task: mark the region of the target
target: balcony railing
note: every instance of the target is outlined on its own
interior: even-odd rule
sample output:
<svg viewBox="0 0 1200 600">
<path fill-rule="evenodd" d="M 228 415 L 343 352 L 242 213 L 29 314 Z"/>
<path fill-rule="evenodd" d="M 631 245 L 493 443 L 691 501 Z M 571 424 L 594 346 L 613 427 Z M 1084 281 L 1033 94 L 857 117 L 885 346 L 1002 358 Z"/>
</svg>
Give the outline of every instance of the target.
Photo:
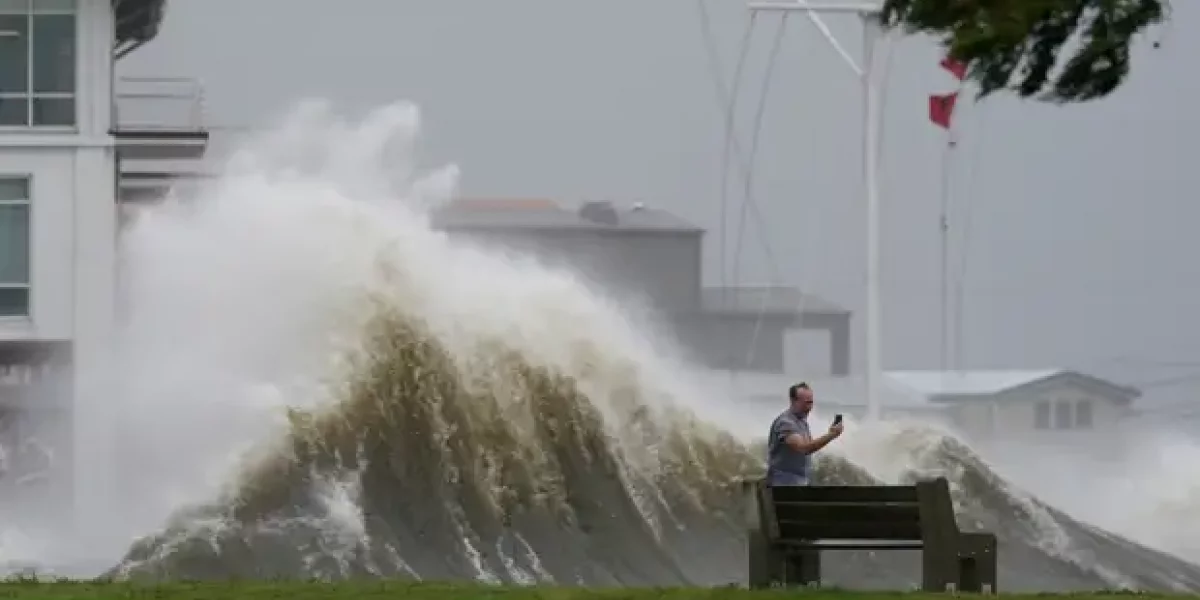
<svg viewBox="0 0 1200 600">
<path fill-rule="evenodd" d="M 185 77 L 120 77 L 116 85 L 113 120 L 117 131 L 201 132 L 206 130 L 205 97 L 204 86 L 198 79 Z"/>
</svg>

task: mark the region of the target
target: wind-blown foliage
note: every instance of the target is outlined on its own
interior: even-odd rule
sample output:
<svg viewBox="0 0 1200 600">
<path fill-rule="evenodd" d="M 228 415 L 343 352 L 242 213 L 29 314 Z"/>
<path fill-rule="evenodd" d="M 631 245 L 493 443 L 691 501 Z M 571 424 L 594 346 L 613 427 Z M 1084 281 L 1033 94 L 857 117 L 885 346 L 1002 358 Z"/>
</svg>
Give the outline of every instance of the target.
<svg viewBox="0 0 1200 600">
<path fill-rule="evenodd" d="M 980 98 L 1001 90 L 1010 90 L 1020 97 L 1059 103 L 1082 102 L 1105 97 L 1123 83 L 1130 70 L 1130 47 L 1136 36 L 1148 26 L 1163 21 L 1169 8 L 1167 0 L 884 0 L 881 21 L 886 28 L 900 27 L 911 33 L 924 33 L 939 37 L 951 57 L 966 64 L 969 69 L 968 78 L 978 84 Z"/>
</svg>

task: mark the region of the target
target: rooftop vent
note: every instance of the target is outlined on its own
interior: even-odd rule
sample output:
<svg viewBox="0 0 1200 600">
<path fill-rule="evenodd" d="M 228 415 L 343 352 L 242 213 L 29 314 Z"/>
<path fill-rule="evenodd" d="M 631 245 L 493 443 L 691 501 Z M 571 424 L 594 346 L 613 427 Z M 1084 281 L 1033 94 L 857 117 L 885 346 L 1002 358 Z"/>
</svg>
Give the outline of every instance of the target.
<svg viewBox="0 0 1200 600">
<path fill-rule="evenodd" d="M 585 219 L 597 223 L 612 226 L 618 225 L 618 215 L 616 210 L 611 202 L 603 201 L 598 202 L 587 202 L 583 204 L 579 211 L 580 216 Z"/>
</svg>

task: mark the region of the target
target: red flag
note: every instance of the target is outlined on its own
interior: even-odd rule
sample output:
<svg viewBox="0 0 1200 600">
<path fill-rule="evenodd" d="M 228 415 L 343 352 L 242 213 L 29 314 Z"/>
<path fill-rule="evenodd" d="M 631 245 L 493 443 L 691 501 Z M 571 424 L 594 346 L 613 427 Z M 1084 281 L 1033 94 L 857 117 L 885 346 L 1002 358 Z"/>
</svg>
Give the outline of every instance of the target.
<svg viewBox="0 0 1200 600">
<path fill-rule="evenodd" d="M 958 92 L 939 95 L 931 95 L 929 99 L 929 118 L 935 124 L 946 129 L 950 129 L 952 116 L 957 98 Z"/>
<path fill-rule="evenodd" d="M 938 64 L 944 69 L 948 71 L 957 79 L 961 81 L 966 77 L 967 65 L 959 61 L 955 60 L 947 56 Z"/>
</svg>

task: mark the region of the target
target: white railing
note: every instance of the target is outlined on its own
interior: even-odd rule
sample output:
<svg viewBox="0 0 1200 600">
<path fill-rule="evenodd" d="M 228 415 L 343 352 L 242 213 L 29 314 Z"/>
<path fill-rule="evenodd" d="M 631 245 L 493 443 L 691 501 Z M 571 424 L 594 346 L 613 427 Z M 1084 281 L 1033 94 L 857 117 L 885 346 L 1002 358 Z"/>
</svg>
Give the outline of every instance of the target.
<svg viewBox="0 0 1200 600">
<path fill-rule="evenodd" d="M 204 86 L 198 79 L 187 77 L 132 77 L 122 77 L 117 80 L 114 107 L 114 122 L 117 127 L 126 129 L 199 131 L 206 129 L 205 96 Z"/>
</svg>

